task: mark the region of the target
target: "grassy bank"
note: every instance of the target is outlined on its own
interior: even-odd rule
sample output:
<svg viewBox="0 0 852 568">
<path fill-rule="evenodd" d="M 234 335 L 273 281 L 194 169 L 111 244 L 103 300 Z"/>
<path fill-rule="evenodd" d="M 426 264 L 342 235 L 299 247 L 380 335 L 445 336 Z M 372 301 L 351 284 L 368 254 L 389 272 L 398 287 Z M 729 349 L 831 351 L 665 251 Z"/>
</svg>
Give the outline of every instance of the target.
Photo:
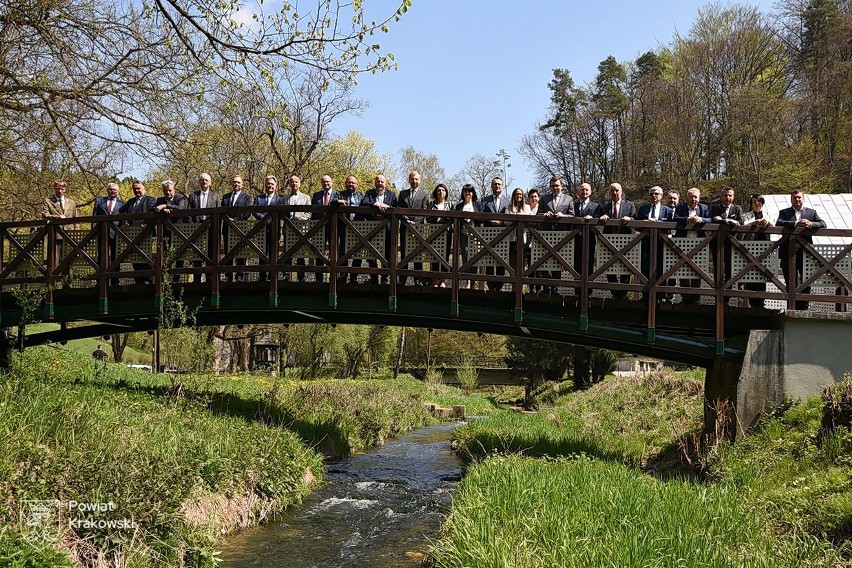
<svg viewBox="0 0 852 568">
<path fill-rule="evenodd" d="M 302 383 L 245 377 L 168 377 L 100 362 L 56 347 L 28 349 L 16 372 L 0 379 L 0 503 L 0 566 L 68 566 L 72 559 L 87 566 L 211 566 L 222 533 L 259 522 L 303 498 L 322 476 L 322 449 L 333 455 L 356 451 L 433 420 L 423 406 L 427 400 L 441 404 L 464 401 L 483 412 L 491 405 L 483 398 L 462 398 L 456 389 L 423 385 L 416 381 L 321 381 Z M 42 537 L 20 524 L 29 500 L 44 500 L 62 511 L 62 524 L 50 522 Z M 116 520 L 133 519 L 133 529 L 79 526 L 81 521 Z M 72 502 L 112 504 L 112 511 L 89 512 L 73 509 Z"/>
<path fill-rule="evenodd" d="M 500 414 L 458 430 L 458 446 L 471 463 L 443 532 L 431 551 L 436 564 L 445 568 L 478 565 L 515 567 L 582 566 L 834 566 L 847 564 L 852 523 L 852 482 L 848 467 L 852 459 L 852 437 L 844 426 L 819 444 L 822 401 L 809 401 L 767 418 L 750 438 L 733 446 L 716 446 L 701 465 L 702 476 L 687 476 L 691 433 L 699 430 L 701 413 L 701 383 L 698 378 L 665 372 L 632 379 L 610 379 L 585 391 L 560 397 L 538 415 Z"/>
</svg>

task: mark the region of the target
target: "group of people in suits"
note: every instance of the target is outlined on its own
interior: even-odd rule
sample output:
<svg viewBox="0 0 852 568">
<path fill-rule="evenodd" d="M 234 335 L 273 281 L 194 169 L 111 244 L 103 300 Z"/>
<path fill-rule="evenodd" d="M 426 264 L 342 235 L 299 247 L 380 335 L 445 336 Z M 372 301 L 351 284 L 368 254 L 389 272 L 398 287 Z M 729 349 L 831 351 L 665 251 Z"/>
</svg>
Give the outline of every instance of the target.
<svg viewBox="0 0 852 568">
<path fill-rule="evenodd" d="M 450 210 L 479 213 L 533 215 L 542 217 L 538 227 L 570 229 L 571 225 L 559 222 L 561 218 L 572 217 L 605 221 L 620 220 L 622 226 L 607 224 L 603 233 L 630 233 L 629 221 L 672 221 L 680 223 L 674 236 L 702 236 L 701 226 L 712 223 L 733 226 L 752 224 L 759 227 L 783 226 L 810 229 L 825 228 L 826 224 L 814 209 L 804 206 L 804 196 L 801 190 L 791 192 L 791 207 L 781 210 L 776 220 L 763 210 L 765 198 L 752 194 L 748 213 L 734 203 L 735 193 L 732 187 L 721 188 L 718 202 L 710 206 L 701 202 L 701 191 L 695 187 L 689 189 L 682 203 L 676 189 L 665 193 L 660 186 L 649 187 L 647 202 L 638 207 L 624 196 L 624 190 L 618 182 L 608 186 L 609 200 L 602 204 L 592 201 L 592 185 L 583 182 L 577 187 L 576 200 L 565 189 L 564 182 L 558 176 L 550 179 L 548 193 L 533 189 L 526 194 L 518 187 L 507 197 L 502 178 L 494 177 L 490 183 L 491 191 L 480 199 L 474 186 L 468 183 L 462 186 L 458 203 L 450 204 L 448 186 L 440 184 L 431 192 L 422 186 L 420 172 L 410 171 L 408 177 L 408 186 L 397 194 L 389 189 L 385 175 L 375 175 L 371 189 L 361 193 L 357 176 L 347 175 L 342 192 L 335 189 L 332 175 L 321 176 L 321 189 L 310 195 L 302 192 L 302 178 L 295 174 L 288 177 L 288 195 L 279 195 L 277 177 L 270 175 L 264 179 L 264 191 L 253 198 L 245 191 L 242 176 L 231 177 L 231 191 L 220 197 L 212 188 L 211 175 L 202 172 L 197 179 L 198 187 L 187 196 L 178 193 L 172 180 L 161 182 L 162 198 L 148 196 L 143 181 L 135 180 L 132 184 L 133 197 L 125 202 L 120 196 L 118 183 L 107 184 L 105 196 L 94 199 L 92 215 L 141 214 L 156 211 L 165 214 L 187 209 L 197 211 L 185 220 L 201 222 L 208 218 L 204 209 L 257 206 L 257 210 L 236 213 L 223 223 L 222 234 L 226 241 L 230 230 L 227 220 L 262 219 L 267 215 L 266 208 L 279 205 L 364 207 L 374 209 L 374 213 L 351 213 L 348 220 L 379 219 L 392 208 L 423 210 L 424 215 L 408 215 L 401 219 L 399 250 L 401 260 L 406 259 L 406 232 L 417 223 L 440 221 L 440 211 Z M 64 219 L 78 216 L 76 203 L 66 195 L 67 184 L 63 179 L 53 183 L 54 195 L 44 200 L 43 217 L 47 219 Z M 595 242 L 590 243 L 585 270 L 583 264 L 584 243 L 580 234 L 575 237 L 574 269 L 585 276 L 594 272 Z M 649 278 L 651 246 L 647 235 L 642 243 L 641 270 Z M 341 219 L 337 232 L 339 257 L 344 256 L 346 227 Z M 468 258 L 468 234 L 457 235 L 463 264 Z M 290 217 L 297 220 L 322 219 L 323 213 L 291 212 Z M 796 281 L 801 282 L 803 252 L 800 248 L 796 254 Z M 607 275 L 609 283 L 628 284 L 630 275 Z M 111 261 L 115 260 L 115 230 L 109 229 L 109 252 Z M 561 279 L 560 271 L 536 271 L 536 277 Z M 416 279 L 418 285 L 442 285 L 443 279 Z M 657 278 L 662 274 L 662 246 L 657 246 Z M 487 267 L 486 274 L 505 276 L 503 266 Z M 487 218 L 482 225 L 503 227 L 507 221 Z M 496 279 L 487 283 L 488 289 L 501 290 L 505 284 Z M 615 289 L 611 293 L 615 299 L 626 299 L 627 290 Z M 126 225 L 145 224 L 142 216 L 122 221 Z M 697 278 L 680 281 L 681 286 L 698 287 Z M 790 262 L 781 261 L 785 279 L 789 281 Z M 238 269 L 228 277 L 238 281 L 243 280 L 243 272 Z M 786 260 L 789 245 L 786 241 L 780 248 L 781 258 Z M 752 307 L 763 307 L 762 298 L 749 298 Z M 385 239 L 385 259 L 392 253 L 390 239 Z M 765 284 L 750 283 L 746 289 L 765 290 Z M 683 302 L 696 302 L 698 296 L 683 294 Z M 245 266 L 245 259 L 230 259 L 232 266 Z M 306 266 L 306 259 L 296 258 L 286 262 Z M 136 263 L 134 269 L 141 272 L 150 268 L 147 264 Z M 731 254 L 731 242 L 722 241 L 727 257 Z M 414 262 L 413 270 L 423 271 L 422 263 Z M 305 279 L 303 268 L 296 273 L 300 282 Z M 749 238 L 769 238 L 762 233 L 754 233 Z M 807 309 L 807 302 L 799 302 L 797 309 Z M 528 238 L 524 235 L 523 247 L 529 251 Z M 726 263 L 726 279 L 730 278 L 730 263 Z M 368 266 L 375 268 L 378 261 L 369 259 Z M 379 276 L 371 275 L 372 283 L 380 283 Z M 330 229 L 326 226 L 326 240 L 329 247 Z M 404 285 L 407 279 L 399 276 L 398 285 Z M 670 301 L 670 295 L 663 295 L 660 301 Z M 148 278 L 137 278 L 138 283 L 147 283 Z M 813 242 L 806 232 L 804 240 Z"/>
</svg>

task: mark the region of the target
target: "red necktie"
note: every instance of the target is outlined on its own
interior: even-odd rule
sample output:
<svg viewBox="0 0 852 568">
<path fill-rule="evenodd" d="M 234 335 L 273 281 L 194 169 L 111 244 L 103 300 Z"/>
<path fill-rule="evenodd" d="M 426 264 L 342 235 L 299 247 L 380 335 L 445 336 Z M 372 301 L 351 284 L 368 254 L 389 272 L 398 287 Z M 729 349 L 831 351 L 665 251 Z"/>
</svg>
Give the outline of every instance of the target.
<svg viewBox="0 0 852 568">
<path fill-rule="evenodd" d="M 615 201 L 613 204 L 613 218 L 618 218 L 618 205 Z"/>
<path fill-rule="evenodd" d="M 324 205 L 328 205 L 330 192 L 326 191 L 324 195 L 323 204 Z"/>
<path fill-rule="evenodd" d="M 114 203 L 112 199 L 108 199 L 108 214 L 111 214 L 113 209 L 113 203 Z"/>
</svg>

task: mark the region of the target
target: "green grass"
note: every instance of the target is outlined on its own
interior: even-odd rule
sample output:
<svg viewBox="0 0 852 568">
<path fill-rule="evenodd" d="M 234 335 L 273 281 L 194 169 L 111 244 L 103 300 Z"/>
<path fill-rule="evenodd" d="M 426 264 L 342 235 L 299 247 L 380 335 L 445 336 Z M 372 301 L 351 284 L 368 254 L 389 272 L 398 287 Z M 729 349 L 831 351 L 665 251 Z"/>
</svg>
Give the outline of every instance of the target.
<svg viewBox="0 0 852 568">
<path fill-rule="evenodd" d="M 470 463 L 440 538 L 434 544 L 432 555 L 437 567 L 502 566 L 534 567 L 557 566 L 836 566 L 849 564 L 852 529 L 852 433 L 846 426 L 819 440 L 822 404 L 819 397 L 768 416 L 748 438 L 734 445 L 722 444 L 708 458 L 709 478 L 683 477 L 678 457 L 682 442 L 700 428 L 702 401 L 699 377 L 663 371 L 642 378 L 612 378 L 587 390 L 560 397 L 538 415 L 500 413 L 457 430 L 459 446 Z"/>
<path fill-rule="evenodd" d="M 662 456 L 679 434 L 699 429 L 702 418 L 702 382 L 693 374 L 654 373 L 649 375 L 609 380 L 596 384 L 586 391 L 560 396 L 553 405 L 542 406 L 539 413 L 531 415 L 505 411 L 471 423 L 456 432 L 462 456 L 469 458 L 483 457 L 492 452 L 517 452 L 537 456 L 561 456 L 582 452 L 643 465 Z"/>
<path fill-rule="evenodd" d="M 302 498 L 310 489 L 303 481 L 308 470 L 321 480 L 323 452 L 328 456 L 354 452 L 434 420 L 423 406 L 427 400 L 441 404 L 462 403 L 483 412 L 494 406 L 483 396 L 464 396 L 454 387 L 430 387 L 412 379 L 360 381 L 336 380 L 297 382 L 266 377 L 234 376 L 219 377 L 158 375 L 95 360 L 87 355 L 54 346 L 27 349 L 22 360 L 15 357 L 15 373 L 0 378 L 0 504 L 0 566 L 68 566 L 68 550 L 76 550 L 76 559 L 89 567 L 97 565 L 97 555 L 111 562 L 126 562 L 128 566 L 212 566 L 222 531 L 263 520 Z M 109 529 L 64 531 L 42 548 L 26 542 L 17 518 L 22 499 L 116 503 L 118 518 L 134 517 L 141 530 L 128 541 L 128 533 Z"/>
<path fill-rule="evenodd" d="M 670 566 L 698 567 L 761 566 L 769 567 L 819 565 L 835 559 L 831 550 L 810 539 L 791 538 L 780 539 L 766 533 L 761 519 L 752 513 L 735 490 L 725 487 L 711 488 L 681 481 L 662 482 L 630 467 L 583 457 L 576 459 L 545 460 L 512 456 L 492 457 L 473 468 L 461 483 L 445 526 L 445 534 L 431 552 L 438 565 L 447 568 L 478 566 L 516 568 Z"/>
<path fill-rule="evenodd" d="M 76 339 L 68 341 L 66 345 L 61 346 L 66 350 L 78 353 L 84 356 L 91 356 L 100 344 L 111 360 L 112 356 L 111 344 L 110 341 L 106 341 L 101 337 Z M 123 363 L 128 363 L 151 364 L 152 356 L 150 352 L 141 352 L 127 345 L 123 353 Z M 52 323 L 40 323 L 27 326 L 27 335 L 59 330 L 61 325 Z"/>
<path fill-rule="evenodd" d="M 172 405 L 144 394 L 100 388 L 92 385 L 58 385 L 6 376 L 0 386 L 0 501 L 11 505 L 0 517 L 4 529 L 0 551 L 9 551 L 19 539 L 16 512 L 22 500 L 58 500 L 63 506 L 72 500 L 88 503 L 115 502 L 115 518 L 134 518 L 140 528 L 137 534 L 107 529 L 67 529 L 54 538 L 67 548 L 95 549 L 110 559 L 124 558 L 133 566 L 177 565 L 183 561 L 191 565 L 211 564 L 219 528 L 231 529 L 229 505 L 212 497 L 226 495 L 247 522 L 256 522 L 302 498 L 310 491 L 302 480 L 309 469 L 316 478 L 322 475 L 322 457 L 305 447 L 293 432 L 236 417 L 212 414 L 199 405 L 185 400 Z M 186 511 L 203 510 L 208 514 L 194 520 Z M 132 545 L 124 542 L 134 535 Z"/>
</svg>

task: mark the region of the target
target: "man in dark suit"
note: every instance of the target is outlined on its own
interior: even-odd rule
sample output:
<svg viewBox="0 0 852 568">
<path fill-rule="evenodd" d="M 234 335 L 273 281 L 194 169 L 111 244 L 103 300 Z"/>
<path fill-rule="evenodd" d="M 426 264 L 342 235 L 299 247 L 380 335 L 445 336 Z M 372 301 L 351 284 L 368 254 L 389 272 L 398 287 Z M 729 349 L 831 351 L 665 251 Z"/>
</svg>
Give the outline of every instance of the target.
<svg viewBox="0 0 852 568">
<path fill-rule="evenodd" d="M 609 188 L 610 199 L 600 210 L 601 214 L 599 219 L 603 221 L 614 220 L 621 220 L 622 224 L 625 224 L 636 217 L 636 211 L 635 204 L 631 201 L 623 199 L 623 191 L 622 186 L 618 183 L 612 183 Z M 607 275 L 608 282 L 620 282 L 624 284 L 629 283 L 630 279 L 630 275 Z M 606 233 L 622 233 L 629 234 L 633 231 L 627 227 L 619 228 L 606 227 L 603 232 Z M 621 290 L 613 290 L 612 295 L 614 299 L 625 299 L 627 296 L 627 291 Z"/>
<path fill-rule="evenodd" d="M 107 186 L 107 196 L 96 198 L 93 207 L 92 215 L 96 216 L 105 215 L 117 215 L 125 202 L 119 197 L 119 187 L 117 183 L 109 183 Z M 109 229 L 107 242 L 109 263 L 112 263 L 116 257 L 116 238 L 115 231 L 113 227 L 118 225 L 118 221 L 113 221 Z M 100 265 L 100 260 L 101 248 L 99 239 L 98 254 L 98 262 Z M 114 279 L 110 281 L 114 285 L 118 285 L 118 280 Z"/>
<path fill-rule="evenodd" d="M 338 195 L 338 204 L 345 207 L 360 207 L 363 199 L 363 193 L 357 189 L 359 184 L 357 179 L 354 175 L 348 175 L 345 180 L 344 191 Z M 342 219 L 338 225 L 338 258 L 342 257 L 345 253 L 346 241 L 346 226 Z M 343 283 L 357 283 L 357 275 L 349 273 L 344 275 L 340 275 L 338 279 Z M 352 212 L 346 214 L 350 221 L 363 220 L 365 216 Z M 351 266 L 356 261 L 352 260 L 346 263 Z"/>
<path fill-rule="evenodd" d="M 257 220 L 261 220 L 265 218 L 268 212 L 266 208 L 279 205 L 286 205 L 288 201 L 277 194 L 277 178 L 271 174 L 264 179 L 264 193 L 256 196 L 254 203 L 255 206 L 263 208 L 253 214 Z M 271 224 L 265 228 L 266 240 L 266 253 L 271 255 L 273 250 L 273 233 Z M 270 277 L 269 273 L 261 273 L 259 276 L 260 281 L 269 281 Z"/>
<path fill-rule="evenodd" d="M 509 204 L 509 199 L 503 193 L 504 181 L 499 177 L 494 177 L 491 182 L 491 193 L 483 198 L 481 202 L 481 206 L 482 212 L 497 214 L 504 214 L 506 208 Z M 505 268 L 502 266 L 492 267 L 486 268 L 486 275 L 497 275 L 501 276 L 505 275 Z M 487 289 L 501 291 L 505 284 L 501 282 L 490 282 L 486 282 Z M 493 226 L 497 227 L 506 225 L 502 220 L 490 219 L 485 222 L 485 226 Z"/>
<path fill-rule="evenodd" d="M 672 220 L 684 225 L 675 231 L 675 237 L 698 237 L 703 236 L 703 232 L 696 227 L 712 222 L 708 206 L 700 202 L 700 190 L 694 186 L 687 191 L 685 202 L 679 203 L 676 207 Z M 680 279 L 680 287 L 698 288 L 700 284 L 700 279 Z M 696 303 L 699 299 L 697 294 L 682 294 L 682 303 Z"/>
<path fill-rule="evenodd" d="M 244 190 L 244 183 L 241 176 L 235 174 L 231 181 L 232 191 L 223 196 L 221 204 L 223 208 L 236 207 L 247 207 L 252 205 L 252 199 Z M 230 252 L 229 247 L 229 237 L 230 231 L 228 220 L 247 220 L 251 213 L 246 211 L 225 216 L 222 221 L 222 233 L 225 252 Z M 226 274 L 226 281 L 231 281 L 235 280 L 241 283 L 244 279 L 244 273 L 238 272 L 235 277 L 233 273 Z M 246 266 L 246 258 L 235 258 L 235 266 Z M 244 247 L 237 247 L 242 250 Z"/>
<path fill-rule="evenodd" d="M 420 173 L 413 169 L 408 175 L 409 188 L 401 191 L 398 200 L 398 207 L 402 208 L 417 209 L 421 209 L 425 210 L 429 208 L 429 192 L 424 188 L 420 186 L 421 178 Z M 406 255 L 405 240 L 406 231 L 414 225 L 427 222 L 425 216 L 405 216 L 403 223 L 401 220 L 400 233 L 400 259 Z M 422 286 L 431 286 L 431 278 L 415 278 L 415 283 Z M 422 262 L 417 262 L 413 264 L 413 270 L 423 270 L 423 266 Z M 402 277 L 398 277 L 398 285 L 403 286 L 408 278 Z M 401 264 L 399 268 L 404 268 Z"/>
<path fill-rule="evenodd" d="M 739 226 L 745 223 L 745 216 L 740 206 L 733 203 L 734 197 L 734 190 L 729 186 L 723 186 L 720 193 L 720 202 L 713 205 L 710 209 L 710 216 L 713 222 L 728 227 L 734 227 Z M 724 241 L 724 254 L 725 276 L 726 281 L 731 278 L 731 256 L 732 246 L 730 243 L 730 234 L 726 232 L 720 232 L 718 235 L 713 247 L 715 263 L 715 251 L 717 250 L 719 240 Z M 724 231 L 724 227 L 720 227 L 721 231 Z"/>
<path fill-rule="evenodd" d="M 554 230 L 560 228 L 557 224 L 559 218 L 574 215 L 574 206 L 572 197 L 568 194 L 563 192 L 564 188 L 563 181 L 559 178 L 554 176 L 549 180 L 550 193 L 542 196 L 539 205 L 539 210 L 543 210 L 542 215 L 553 223 L 547 228 Z M 561 271 L 551 271 L 549 277 L 555 280 L 561 280 Z M 568 230 L 573 227 L 564 223 L 561 228 Z M 549 292 L 555 292 L 555 287 L 549 287 Z"/>
<path fill-rule="evenodd" d="M 200 173 L 198 179 L 199 189 L 193 192 L 189 195 L 189 199 L 188 208 L 192 210 L 200 210 L 220 208 L 220 199 L 217 193 L 211 189 L 212 181 L 209 173 Z M 218 254 L 218 247 L 214 244 L 212 226 L 208 231 L 208 256 L 212 259 L 214 254 Z M 199 214 L 193 217 L 193 222 L 199 223 L 207 220 L 208 216 L 203 210 Z M 203 264 L 201 260 L 193 261 L 194 266 L 199 267 Z M 199 276 L 196 276 L 194 281 L 199 282 Z M 206 279 L 204 277 L 200 277 L 202 282 Z"/>
<path fill-rule="evenodd" d="M 313 194 L 311 200 L 311 206 L 317 206 L 330 207 L 334 205 L 338 205 L 339 197 L 339 192 L 333 189 L 333 179 L 330 175 L 326 174 L 321 177 L 321 183 L 322 189 Z M 330 228 L 330 224 L 326 222 L 325 229 L 325 244 L 329 251 L 331 246 L 330 239 L 331 233 Z M 319 220 L 323 218 L 324 213 L 317 211 L 312 213 L 311 218 L 315 220 Z M 321 282 L 323 277 L 322 273 L 316 272 L 314 281 Z M 320 259 L 315 259 L 315 262 L 320 262 Z"/>
<path fill-rule="evenodd" d="M 804 206 L 804 195 L 801 189 L 795 189 L 791 194 L 791 207 L 779 211 L 776 226 L 794 229 L 800 229 L 808 231 L 827 227 L 826 222 L 820 218 L 816 210 Z M 780 246 L 780 261 L 785 280 L 788 286 L 794 286 L 801 282 L 804 256 L 803 249 L 797 247 L 796 254 L 796 275 L 795 282 L 791 281 L 792 277 L 789 273 L 789 241 Z M 809 301 L 796 301 L 795 306 L 797 310 L 809 310 Z M 808 243 L 812 243 L 813 239 L 810 232 L 806 232 L 800 237 Z M 805 294 L 809 294 L 812 287 L 808 286 L 801 291 Z"/>
<path fill-rule="evenodd" d="M 660 186 L 654 186 L 649 189 L 649 202 L 640 207 L 636 219 L 642 221 L 668 221 L 673 215 L 673 211 L 667 206 L 662 204 L 663 191 Z M 662 273 L 663 247 L 662 241 L 658 238 L 658 243 L 656 257 L 656 268 L 655 275 L 650 275 L 650 239 L 646 237 L 642 242 L 641 261 L 641 266 L 643 273 L 651 279 L 659 277 Z M 671 298 L 667 295 L 661 298 L 662 301 L 667 301 Z M 643 291 L 643 300 L 648 297 Z"/>
<path fill-rule="evenodd" d="M 171 180 L 166 180 L 161 183 L 162 197 L 156 199 L 155 209 L 159 212 L 165 215 L 171 215 L 173 212 L 187 209 L 187 198 L 175 192 L 175 182 Z M 164 234 L 166 248 L 167 252 L 172 242 L 172 235 L 171 231 L 165 229 Z M 185 262 L 180 259 L 173 259 L 175 263 L 175 268 L 183 268 Z M 171 221 L 176 224 L 186 222 L 186 218 L 177 217 Z M 173 282 L 180 282 L 180 276 L 176 274 L 172 277 Z"/>
<path fill-rule="evenodd" d="M 597 219 L 600 215 L 600 205 L 591 200 L 592 188 L 590 184 L 583 183 L 578 186 L 577 195 L 577 201 L 575 205 L 576 216 L 586 220 Z M 582 232 L 574 239 L 574 268 L 582 277 L 582 261 L 584 242 Z M 592 274 L 595 261 L 596 239 L 593 233 L 589 240 L 588 273 Z M 575 293 L 578 297 L 580 293 L 580 288 L 575 288 Z"/>
<path fill-rule="evenodd" d="M 384 175 L 378 174 L 374 179 L 374 188 L 366 191 L 364 197 L 361 202 L 361 206 L 374 208 L 377 213 L 368 215 L 368 219 L 373 220 L 381 220 L 386 212 L 392 208 L 397 207 L 398 202 L 396 195 L 393 191 L 387 189 L 387 181 Z M 390 262 L 391 243 L 389 230 L 390 226 L 385 232 L 384 249 L 385 258 Z M 368 266 L 371 268 L 377 268 L 378 264 L 376 259 L 368 259 Z M 380 280 L 378 275 L 371 275 L 371 283 L 378 284 Z"/>
<path fill-rule="evenodd" d="M 151 212 L 155 210 L 156 204 L 156 199 L 151 196 L 146 195 L 146 190 L 144 184 L 139 180 L 135 180 L 132 184 L 132 189 L 135 196 L 128 201 L 120 208 L 120 213 L 125 214 L 134 214 Z M 148 226 L 144 219 L 136 219 L 125 222 L 124 227 L 131 225 L 140 225 L 143 229 Z M 134 271 L 139 271 L 148 270 L 153 267 L 145 263 L 133 263 Z M 151 282 L 150 278 L 141 277 L 133 278 L 137 284 L 147 284 Z"/>
</svg>

